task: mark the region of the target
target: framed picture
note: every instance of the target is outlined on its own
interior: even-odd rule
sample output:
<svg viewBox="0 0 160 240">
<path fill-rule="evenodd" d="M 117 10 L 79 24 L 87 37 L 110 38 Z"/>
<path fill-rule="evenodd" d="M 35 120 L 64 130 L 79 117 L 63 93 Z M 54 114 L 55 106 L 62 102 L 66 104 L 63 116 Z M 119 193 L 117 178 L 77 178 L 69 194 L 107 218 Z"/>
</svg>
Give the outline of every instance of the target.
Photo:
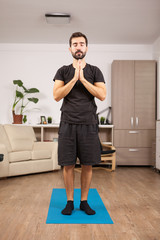
<svg viewBox="0 0 160 240">
<path fill-rule="evenodd" d="M 44 116 L 39 117 L 41 118 L 41 124 L 47 123 L 46 122 L 46 117 Z"/>
</svg>

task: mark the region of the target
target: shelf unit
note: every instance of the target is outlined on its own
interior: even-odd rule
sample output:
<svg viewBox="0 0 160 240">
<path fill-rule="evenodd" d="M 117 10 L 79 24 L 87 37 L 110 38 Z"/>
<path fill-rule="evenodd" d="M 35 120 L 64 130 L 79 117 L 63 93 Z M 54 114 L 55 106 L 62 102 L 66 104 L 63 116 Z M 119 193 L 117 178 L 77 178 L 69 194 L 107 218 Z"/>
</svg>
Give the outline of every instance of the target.
<svg viewBox="0 0 160 240">
<path fill-rule="evenodd" d="M 32 125 L 32 126 L 34 130 L 36 135 L 37 141 L 42 141 L 40 142 L 47 141 L 53 141 L 57 139 L 58 137 L 58 133 L 59 125 L 58 123 L 56 124 L 44 124 Z"/>
<path fill-rule="evenodd" d="M 46 124 L 32 125 L 33 128 L 35 132 L 37 140 L 40 141 L 57 141 L 58 137 L 58 133 L 59 125 L 58 123 L 56 124 Z M 112 125 L 99 125 L 99 134 L 100 140 L 104 143 L 111 145 L 113 145 L 113 130 L 114 126 Z"/>
</svg>

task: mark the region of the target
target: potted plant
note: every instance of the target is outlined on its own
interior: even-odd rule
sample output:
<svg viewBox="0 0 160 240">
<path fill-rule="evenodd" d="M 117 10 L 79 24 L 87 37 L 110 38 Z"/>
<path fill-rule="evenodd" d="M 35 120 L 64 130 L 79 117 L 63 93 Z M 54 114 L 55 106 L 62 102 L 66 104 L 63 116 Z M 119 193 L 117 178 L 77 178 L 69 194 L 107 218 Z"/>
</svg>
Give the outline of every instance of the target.
<svg viewBox="0 0 160 240">
<path fill-rule="evenodd" d="M 30 103 L 28 102 L 32 102 L 36 104 L 39 100 L 39 99 L 34 97 L 26 99 L 26 95 L 36 93 L 37 93 L 40 91 L 36 88 L 30 88 L 28 89 L 24 86 L 22 81 L 20 80 L 13 80 L 13 84 L 16 85 L 16 89 L 14 101 L 12 108 L 13 119 L 13 123 L 16 124 L 22 124 L 22 120 L 24 111 L 27 106 Z M 21 102 L 19 115 L 15 113 L 15 109 L 18 103 L 20 103 Z M 25 120 L 26 122 L 26 118 L 25 116 Z"/>
<path fill-rule="evenodd" d="M 47 120 L 49 125 L 50 124 L 52 123 L 52 117 L 48 117 Z"/>
<path fill-rule="evenodd" d="M 106 118 L 102 117 L 100 119 L 100 124 L 103 125 L 105 121 L 105 119 Z"/>
<path fill-rule="evenodd" d="M 24 115 L 23 118 L 23 123 L 25 124 L 27 121 L 27 115 Z"/>
</svg>

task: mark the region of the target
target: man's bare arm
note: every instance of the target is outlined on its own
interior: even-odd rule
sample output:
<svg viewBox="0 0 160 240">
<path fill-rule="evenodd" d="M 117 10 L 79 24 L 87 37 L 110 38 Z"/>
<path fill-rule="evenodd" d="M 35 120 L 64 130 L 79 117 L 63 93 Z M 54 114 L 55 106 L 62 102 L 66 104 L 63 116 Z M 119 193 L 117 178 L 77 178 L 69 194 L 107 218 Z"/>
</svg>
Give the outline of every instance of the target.
<svg viewBox="0 0 160 240">
<path fill-rule="evenodd" d="M 79 78 L 80 80 L 87 90 L 95 97 L 102 101 L 105 99 L 106 95 L 106 88 L 104 83 L 102 82 L 98 82 L 94 83 L 94 85 L 88 82 L 84 77 L 83 72 L 83 68 L 82 70 L 80 64 L 75 70 L 75 74 L 72 80 L 65 85 L 64 86 L 64 82 L 60 80 L 55 80 L 55 82 L 53 92 L 54 99 L 57 101 L 59 101 L 67 95 L 71 90 L 74 86 L 76 82 L 77 82 Z"/>
<path fill-rule="evenodd" d="M 53 94 L 54 98 L 57 102 L 59 101 L 67 95 L 72 89 L 77 81 L 79 77 L 79 72 L 75 70 L 75 74 L 72 80 L 70 81 L 65 85 L 64 86 L 64 82 L 60 80 L 56 79 L 58 80 L 55 80 L 55 82 L 53 90 Z"/>
<path fill-rule="evenodd" d="M 106 88 L 104 83 L 102 82 L 95 82 L 94 85 L 87 81 L 84 77 L 83 70 L 81 66 L 81 61 L 79 61 L 79 74 L 80 80 L 87 90 L 95 97 L 102 101 L 105 100 L 106 96 Z"/>
<path fill-rule="evenodd" d="M 102 101 L 105 100 L 106 96 L 106 88 L 104 83 L 102 82 L 95 82 L 94 85 L 90 83 L 85 79 L 84 79 L 81 81 L 82 83 L 89 92 L 95 97 Z"/>
</svg>

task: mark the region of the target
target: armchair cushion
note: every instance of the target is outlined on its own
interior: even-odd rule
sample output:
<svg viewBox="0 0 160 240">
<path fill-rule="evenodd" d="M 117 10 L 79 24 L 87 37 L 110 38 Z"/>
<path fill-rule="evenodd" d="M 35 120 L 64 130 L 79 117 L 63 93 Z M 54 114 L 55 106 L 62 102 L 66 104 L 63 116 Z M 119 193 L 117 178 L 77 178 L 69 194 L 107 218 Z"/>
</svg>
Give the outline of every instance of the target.
<svg viewBox="0 0 160 240">
<path fill-rule="evenodd" d="M 111 154 L 115 152 L 115 150 L 109 150 L 103 151 L 102 149 L 101 153 L 102 155 L 107 154 Z"/>
<path fill-rule="evenodd" d="M 52 155 L 51 151 L 45 150 L 33 150 L 32 153 L 32 159 L 34 160 L 39 159 L 37 160 L 42 159 L 48 159 L 52 157 Z"/>
<path fill-rule="evenodd" d="M 29 160 L 31 159 L 31 152 L 29 151 L 21 151 L 19 152 L 13 152 L 9 153 L 9 160 L 10 164 L 12 162 L 19 162 Z"/>
<path fill-rule="evenodd" d="M 9 140 L 11 144 L 12 151 L 19 151 L 32 150 L 33 144 L 36 139 L 34 131 L 32 127 L 28 126 L 18 126 L 14 125 L 14 127 L 11 125 L 4 125 L 4 127 L 8 136 Z"/>
<path fill-rule="evenodd" d="M 5 144 L 6 147 L 8 152 L 11 152 L 12 150 L 12 148 L 7 135 L 4 129 L 3 125 L 0 124 L 0 143 Z"/>
</svg>

